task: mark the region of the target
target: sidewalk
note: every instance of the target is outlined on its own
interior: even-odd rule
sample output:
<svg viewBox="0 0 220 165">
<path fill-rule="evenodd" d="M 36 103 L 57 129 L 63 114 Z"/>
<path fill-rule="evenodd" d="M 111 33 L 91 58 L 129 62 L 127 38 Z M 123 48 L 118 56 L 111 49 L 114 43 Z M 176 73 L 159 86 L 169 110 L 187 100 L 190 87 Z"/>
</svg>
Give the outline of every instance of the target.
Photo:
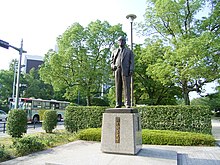
<svg viewBox="0 0 220 165">
<path fill-rule="evenodd" d="M 215 119 L 213 119 L 212 122 L 212 133 L 216 140 L 217 145 L 220 146 L 220 118 L 219 120 Z"/>
<path fill-rule="evenodd" d="M 143 148 L 136 156 L 130 155 L 112 154 L 102 153 L 100 149 L 101 144 L 97 142 L 75 141 L 61 146 L 55 147 L 51 149 L 39 152 L 22 157 L 17 158 L 12 160 L 0 163 L 0 164 L 5 165 L 30 165 L 28 164 L 37 165 L 135 165 L 133 164 L 140 165 L 197 165 L 220 165 L 220 147 L 217 146 L 213 147 L 199 147 L 183 146 L 149 145 L 143 145 L 142 148 Z M 213 133 L 214 137 L 218 140 L 220 139 L 220 120 L 212 120 L 213 129 Z"/>
</svg>

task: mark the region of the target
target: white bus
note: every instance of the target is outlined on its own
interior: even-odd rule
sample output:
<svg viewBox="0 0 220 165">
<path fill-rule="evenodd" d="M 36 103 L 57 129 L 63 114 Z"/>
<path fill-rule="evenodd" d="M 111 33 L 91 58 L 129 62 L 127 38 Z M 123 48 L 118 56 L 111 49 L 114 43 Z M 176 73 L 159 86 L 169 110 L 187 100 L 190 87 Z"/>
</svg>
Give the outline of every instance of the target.
<svg viewBox="0 0 220 165">
<path fill-rule="evenodd" d="M 65 109 L 69 104 L 69 102 L 63 101 L 52 100 L 48 100 L 29 98 L 20 98 L 19 101 L 18 105 L 18 109 L 25 110 L 27 113 L 27 118 L 28 122 L 38 122 L 43 120 L 43 114 L 45 111 L 50 109 L 58 111 L 57 112 L 57 120 L 60 121 L 64 118 L 64 113 Z M 9 109 L 14 109 L 15 107 L 15 100 L 11 99 L 9 99 Z"/>
</svg>

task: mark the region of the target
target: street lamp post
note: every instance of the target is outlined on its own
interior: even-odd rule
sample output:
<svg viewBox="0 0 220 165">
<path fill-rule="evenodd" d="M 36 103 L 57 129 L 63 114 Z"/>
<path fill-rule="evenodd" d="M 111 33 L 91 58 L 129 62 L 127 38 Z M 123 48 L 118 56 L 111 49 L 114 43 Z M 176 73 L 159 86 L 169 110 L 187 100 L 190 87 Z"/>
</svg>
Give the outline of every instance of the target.
<svg viewBox="0 0 220 165">
<path fill-rule="evenodd" d="M 15 109 L 19 108 L 18 107 L 19 97 L 19 91 L 20 77 L 21 67 L 22 53 L 27 53 L 27 52 L 23 50 L 23 38 L 21 41 L 21 47 L 19 48 L 16 47 L 11 45 L 7 42 L 2 40 L 0 40 L 0 47 L 2 47 L 6 49 L 8 49 L 10 47 L 18 51 L 19 51 L 19 55 L 20 57 L 19 56 L 18 66 L 17 77 L 16 90 L 16 94 L 15 105 Z"/>
<path fill-rule="evenodd" d="M 21 46 L 19 50 L 19 54 L 20 58 L 19 56 L 18 67 L 17 77 L 16 90 L 16 96 L 15 105 L 15 109 L 19 108 L 18 107 L 19 99 L 19 89 L 20 79 L 21 65 L 22 56 L 23 50 L 23 38 L 21 41 Z"/>
<path fill-rule="evenodd" d="M 135 20 L 137 16 L 133 14 L 130 14 L 125 17 L 130 20 L 131 28 L 131 49 L 133 52 L 133 24 L 134 18 Z M 131 77 L 131 106 L 133 106 L 133 74 Z"/>
<path fill-rule="evenodd" d="M 17 63 L 18 62 L 14 61 L 14 73 L 13 86 L 13 91 L 12 98 L 14 102 L 15 93 L 16 85 L 16 79 L 17 67 Z"/>
</svg>

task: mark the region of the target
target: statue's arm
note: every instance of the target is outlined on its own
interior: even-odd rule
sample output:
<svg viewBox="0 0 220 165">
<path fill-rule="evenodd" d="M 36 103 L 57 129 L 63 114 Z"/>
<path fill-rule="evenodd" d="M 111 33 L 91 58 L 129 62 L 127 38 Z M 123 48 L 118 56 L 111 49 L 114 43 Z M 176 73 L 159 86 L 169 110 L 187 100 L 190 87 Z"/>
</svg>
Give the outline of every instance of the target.
<svg viewBox="0 0 220 165">
<path fill-rule="evenodd" d="M 115 61 L 115 51 L 113 51 L 111 57 L 111 68 L 114 72 L 116 70 Z"/>
</svg>

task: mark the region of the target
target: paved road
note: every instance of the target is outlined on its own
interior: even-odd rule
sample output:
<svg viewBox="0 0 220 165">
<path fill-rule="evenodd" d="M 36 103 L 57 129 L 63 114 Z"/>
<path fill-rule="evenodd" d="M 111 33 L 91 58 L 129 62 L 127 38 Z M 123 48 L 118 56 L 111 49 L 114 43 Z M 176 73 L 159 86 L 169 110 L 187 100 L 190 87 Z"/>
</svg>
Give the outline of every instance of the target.
<svg viewBox="0 0 220 165">
<path fill-rule="evenodd" d="M 33 124 L 28 124 L 28 128 L 27 131 L 28 135 L 30 133 L 42 132 L 46 132 L 42 129 L 42 123 L 39 123 L 35 125 Z M 2 129 L 1 127 L 3 127 L 3 123 L 4 122 L 0 122 L 0 130 L 0 137 L 8 137 L 10 136 L 6 133 L 3 133 L 3 128 Z M 64 129 L 64 122 L 58 122 L 56 129 Z"/>
</svg>

